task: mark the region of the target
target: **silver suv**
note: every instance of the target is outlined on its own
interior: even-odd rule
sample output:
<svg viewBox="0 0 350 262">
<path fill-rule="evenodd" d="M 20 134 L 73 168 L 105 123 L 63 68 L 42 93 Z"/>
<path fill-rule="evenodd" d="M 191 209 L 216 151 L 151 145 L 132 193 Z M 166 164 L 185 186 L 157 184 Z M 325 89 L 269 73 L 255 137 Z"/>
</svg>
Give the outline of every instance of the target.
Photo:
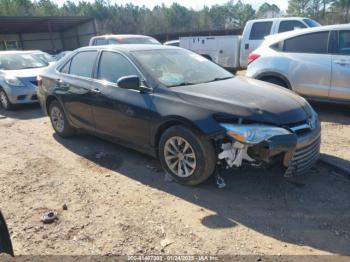
<svg viewBox="0 0 350 262">
<path fill-rule="evenodd" d="M 336 25 L 305 29 L 280 34 L 268 37 L 261 46 L 249 55 L 249 65 L 247 71 L 247 76 L 257 79 L 273 83 L 290 89 L 306 97 L 317 100 L 330 100 L 340 102 L 350 102 L 350 24 L 345 25 Z"/>
</svg>

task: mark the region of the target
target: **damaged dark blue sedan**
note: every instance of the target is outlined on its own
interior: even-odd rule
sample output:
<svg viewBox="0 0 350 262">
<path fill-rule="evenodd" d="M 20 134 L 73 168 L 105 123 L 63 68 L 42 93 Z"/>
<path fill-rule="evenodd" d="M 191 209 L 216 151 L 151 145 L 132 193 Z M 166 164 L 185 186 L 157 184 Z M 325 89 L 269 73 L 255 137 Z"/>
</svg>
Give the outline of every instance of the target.
<svg viewBox="0 0 350 262">
<path fill-rule="evenodd" d="M 217 171 L 219 167 L 227 168 L 245 165 L 280 165 L 285 168 L 284 175 L 289 176 L 304 173 L 318 160 L 320 146 L 320 125 L 317 114 L 303 98 L 284 88 L 256 80 L 235 76 L 201 56 L 181 48 L 149 45 L 124 45 L 87 47 L 76 50 L 43 73 L 38 78 L 38 97 L 43 109 L 50 117 L 54 129 L 61 137 L 68 137 L 82 130 L 95 134 L 104 138 L 149 154 L 159 158 L 164 169 L 178 182 L 187 185 L 196 185 L 206 180 Z"/>
</svg>

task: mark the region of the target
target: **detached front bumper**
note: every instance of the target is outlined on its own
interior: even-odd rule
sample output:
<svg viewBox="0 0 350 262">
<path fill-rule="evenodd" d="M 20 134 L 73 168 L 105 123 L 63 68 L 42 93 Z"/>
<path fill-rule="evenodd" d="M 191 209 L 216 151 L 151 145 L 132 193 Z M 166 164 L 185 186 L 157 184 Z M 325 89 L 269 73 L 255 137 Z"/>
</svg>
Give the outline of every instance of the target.
<svg viewBox="0 0 350 262">
<path fill-rule="evenodd" d="M 223 141 L 220 146 L 222 150 L 218 155 L 220 163 L 225 163 L 228 167 L 234 166 L 239 167 L 244 163 L 249 163 L 255 165 L 255 166 L 260 163 L 264 163 L 268 165 L 272 165 L 278 163 L 286 168 L 284 175 L 287 176 L 299 175 L 307 171 L 318 159 L 320 151 L 321 135 L 321 128 L 318 119 L 314 128 L 307 128 L 303 125 L 303 129 L 292 133 L 281 135 L 277 135 L 265 140 L 258 144 L 244 144 L 234 140 L 227 142 Z"/>
<path fill-rule="evenodd" d="M 286 167 L 285 176 L 291 176 L 298 175 L 302 174 L 312 167 L 314 163 L 318 160 L 320 152 L 321 136 L 321 128 L 319 123 L 315 128 L 302 135 L 294 134 L 278 136 L 272 138 L 264 142 L 265 144 L 261 147 L 262 149 L 258 150 L 260 156 L 263 161 L 268 162 L 275 157 L 282 155 L 283 166 Z"/>
</svg>

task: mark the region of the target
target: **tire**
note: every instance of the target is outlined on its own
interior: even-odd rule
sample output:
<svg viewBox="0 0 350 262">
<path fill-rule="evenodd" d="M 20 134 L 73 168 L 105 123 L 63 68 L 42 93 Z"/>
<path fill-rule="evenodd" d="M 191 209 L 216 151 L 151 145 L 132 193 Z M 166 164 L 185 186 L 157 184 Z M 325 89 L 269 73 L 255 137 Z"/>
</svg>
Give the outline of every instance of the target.
<svg viewBox="0 0 350 262">
<path fill-rule="evenodd" d="M 10 102 L 6 93 L 3 89 L 0 88 L 0 102 L 1 106 L 3 109 L 8 110 L 12 109 L 13 107 L 12 103 Z"/>
<path fill-rule="evenodd" d="M 271 83 L 277 85 L 284 87 L 289 89 L 289 88 L 286 82 L 280 78 L 276 77 L 265 77 L 260 80 Z"/>
<path fill-rule="evenodd" d="M 49 115 L 51 122 L 52 126 L 57 134 L 62 137 L 66 138 L 71 136 L 74 135 L 75 131 L 74 129 L 69 123 L 62 107 L 56 99 L 49 104 Z"/>
<path fill-rule="evenodd" d="M 197 132 L 191 130 L 183 126 L 178 125 L 171 127 L 164 132 L 161 137 L 159 143 L 159 158 L 163 169 L 173 177 L 178 183 L 189 186 L 197 185 L 205 181 L 214 173 L 216 165 L 216 158 L 214 146 L 212 142 L 202 136 Z"/>
</svg>

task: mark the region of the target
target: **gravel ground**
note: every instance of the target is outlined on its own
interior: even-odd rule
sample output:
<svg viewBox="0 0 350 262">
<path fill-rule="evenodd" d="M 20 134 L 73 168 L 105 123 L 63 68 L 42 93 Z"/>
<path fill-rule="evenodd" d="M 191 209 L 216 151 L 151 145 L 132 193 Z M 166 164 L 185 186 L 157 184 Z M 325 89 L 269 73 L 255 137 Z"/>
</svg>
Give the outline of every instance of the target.
<svg viewBox="0 0 350 262">
<path fill-rule="evenodd" d="M 54 134 L 48 118 L 44 117 L 37 105 L 6 112 L 0 109 L 0 205 L 9 225 L 13 240 L 15 254 L 20 255 L 44 255 L 141 254 L 254 254 L 262 255 L 276 254 L 335 254 L 350 255 L 350 180 L 318 162 L 307 175 L 292 181 L 287 181 L 274 171 L 252 170 L 234 171 L 224 175 L 228 187 L 217 189 L 212 180 L 198 187 L 190 188 L 166 181 L 157 161 L 134 151 L 85 135 L 77 136 L 71 139 L 61 139 Z M 323 133 L 322 152 L 349 166 L 350 124 L 349 108 L 326 105 L 315 105 L 322 121 Z M 41 214 L 50 209 L 57 210 L 60 219 L 49 225 L 40 223 Z M 62 210 L 65 203 L 67 210 Z"/>
</svg>

